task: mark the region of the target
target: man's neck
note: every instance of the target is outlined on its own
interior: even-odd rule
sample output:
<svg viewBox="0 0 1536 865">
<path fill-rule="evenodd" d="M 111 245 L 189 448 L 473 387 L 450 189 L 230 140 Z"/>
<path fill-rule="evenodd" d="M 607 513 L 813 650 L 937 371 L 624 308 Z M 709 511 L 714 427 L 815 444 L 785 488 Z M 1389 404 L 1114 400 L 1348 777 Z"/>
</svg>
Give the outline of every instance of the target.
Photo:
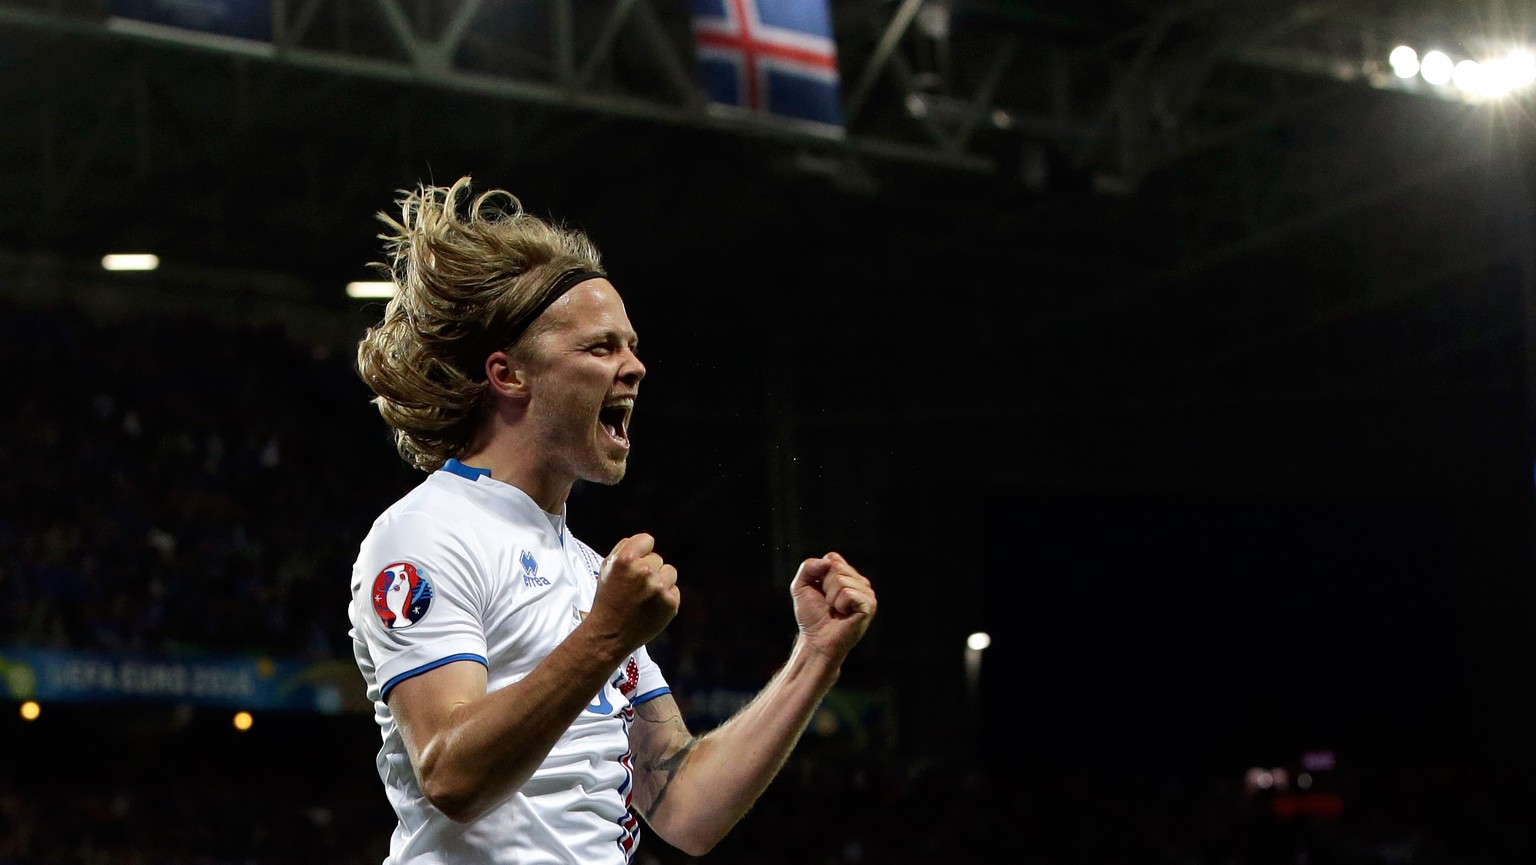
<svg viewBox="0 0 1536 865">
<path fill-rule="evenodd" d="M 485 446 L 471 451 L 459 459 L 465 466 L 489 470 L 492 478 L 516 487 L 524 492 L 548 514 L 561 514 L 574 483 L 573 478 L 552 476 L 548 471 L 539 471 L 540 467 L 533 457 L 535 448 Z"/>
</svg>

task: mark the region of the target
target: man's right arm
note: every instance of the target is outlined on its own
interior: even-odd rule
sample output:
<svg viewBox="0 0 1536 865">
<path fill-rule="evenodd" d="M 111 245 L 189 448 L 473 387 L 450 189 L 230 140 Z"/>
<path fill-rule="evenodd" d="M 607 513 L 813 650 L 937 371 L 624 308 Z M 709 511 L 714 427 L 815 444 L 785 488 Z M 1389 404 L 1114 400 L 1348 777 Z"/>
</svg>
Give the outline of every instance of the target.
<svg viewBox="0 0 1536 865">
<path fill-rule="evenodd" d="M 470 822 L 509 795 L 529 779 L 567 729 L 625 658 L 663 629 L 677 611 L 679 600 L 675 569 L 653 553 L 654 539 L 644 533 L 621 541 L 604 561 L 594 607 L 577 627 L 522 680 L 487 694 L 487 669 L 475 661 L 456 661 L 397 683 L 386 698 L 403 738 L 422 794 L 439 810 L 456 822 Z"/>
<path fill-rule="evenodd" d="M 475 661 L 457 661 L 400 682 L 392 690 L 387 701 L 403 738 L 422 793 L 438 810 L 459 823 L 473 820 L 525 783 L 630 650 L 580 625 L 521 681 L 487 695 L 487 668 Z"/>
</svg>

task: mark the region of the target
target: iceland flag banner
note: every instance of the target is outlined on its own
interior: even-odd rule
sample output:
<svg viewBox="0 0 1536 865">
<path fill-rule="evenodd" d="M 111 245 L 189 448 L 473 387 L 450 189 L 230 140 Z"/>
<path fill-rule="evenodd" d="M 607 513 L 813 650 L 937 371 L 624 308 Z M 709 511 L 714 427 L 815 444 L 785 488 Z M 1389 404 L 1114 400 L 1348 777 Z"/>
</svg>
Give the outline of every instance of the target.
<svg viewBox="0 0 1536 865">
<path fill-rule="evenodd" d="M 802 122 L 824 133 L 841 134 L 843 122 L 840 104 L 836 46 L 832 34 L 828 0 L 694 0 L 693 28 L 697 42 L 700 74 L 708 101 L 714 106 L 723 106 Z"/>
</svg>

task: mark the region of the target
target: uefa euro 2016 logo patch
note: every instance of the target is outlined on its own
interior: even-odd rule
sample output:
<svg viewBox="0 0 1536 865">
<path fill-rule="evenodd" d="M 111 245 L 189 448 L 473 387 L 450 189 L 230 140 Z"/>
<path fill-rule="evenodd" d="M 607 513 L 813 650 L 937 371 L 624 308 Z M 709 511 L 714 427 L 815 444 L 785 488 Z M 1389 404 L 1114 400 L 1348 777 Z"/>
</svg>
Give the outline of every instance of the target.
<svg viewBox="0 0 1536 865">
<path fill-rule="evenodd" d="M 386 566 L 376 577 L 373 586 L 373 602 L 375 610 L 387 628 L 396 630 L 410 627 L 420 621 L 430 606 L 433 596 L 433 589 L 428 579 L 412 563 L 398 562 Z"/>
</svg>

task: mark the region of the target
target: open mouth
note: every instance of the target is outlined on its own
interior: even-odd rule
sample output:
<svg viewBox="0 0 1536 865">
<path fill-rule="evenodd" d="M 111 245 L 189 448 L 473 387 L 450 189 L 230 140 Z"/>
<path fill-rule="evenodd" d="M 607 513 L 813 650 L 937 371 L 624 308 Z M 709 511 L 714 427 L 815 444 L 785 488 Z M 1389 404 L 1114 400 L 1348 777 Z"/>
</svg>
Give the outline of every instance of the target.
<svg viewBox="0 0 1536 865">
<path fill-rule="evenodd" d="M 603 407 L 599 412 L 598 419 L 600 425 L 610 438 L 626 449 L 629 445 L 629 441 L 627 429 L 633 405 L 629 404 L 617 404 Z"/>
</svg>

